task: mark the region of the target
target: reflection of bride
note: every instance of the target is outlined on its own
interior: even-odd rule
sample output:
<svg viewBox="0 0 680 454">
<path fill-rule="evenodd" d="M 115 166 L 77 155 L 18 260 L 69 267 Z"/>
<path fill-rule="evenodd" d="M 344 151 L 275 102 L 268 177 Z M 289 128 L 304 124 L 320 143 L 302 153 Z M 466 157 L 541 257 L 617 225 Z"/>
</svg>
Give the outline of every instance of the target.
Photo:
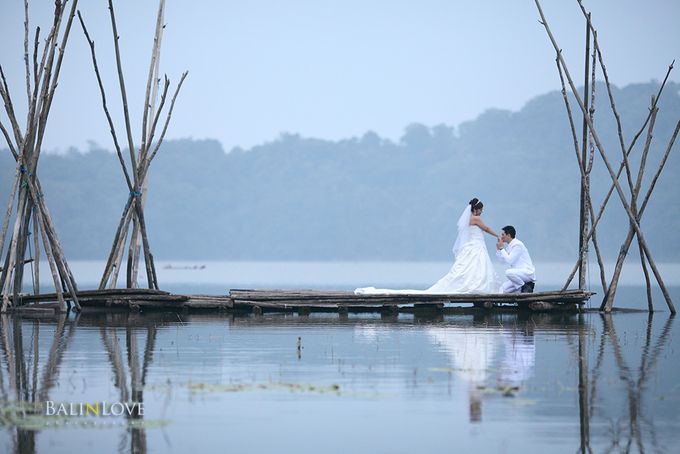
<svg viewBox="0 0 680 454">
<path fill-rule="evenodd" d="M 474 198 L 466 206 L 457 223 L 458 233 L 453 249 L 455 260 L 449 272 L 432 286 L 425 290 L 408 290 L 378 289 L 374 287 L 357 288 L 354 294 L 446 294 L 499 293 L 500 283 L 492 265 L 483 236 L 483 231 L 495 237 L 499 236 L 481 220 L 483 205 L 479 199 Z"/>
</svg>

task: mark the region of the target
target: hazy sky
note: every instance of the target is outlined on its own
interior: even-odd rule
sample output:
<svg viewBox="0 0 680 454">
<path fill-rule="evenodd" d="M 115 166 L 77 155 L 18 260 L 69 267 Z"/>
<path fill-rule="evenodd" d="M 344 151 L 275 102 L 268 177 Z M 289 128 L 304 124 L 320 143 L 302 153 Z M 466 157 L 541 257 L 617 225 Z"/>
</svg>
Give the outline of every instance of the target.
<svg viewBox="0 0 680 454">
<path fill-rule="evenodd" d="M 176 106 L 168 138 L 217 138 L 227 150 L 235 146 L 247 147 L 275 139 L 282 131 L 329 139 L 349 138 L 370 130 L 396 140 L 409 123 L 458 125 L 493 107 L 517 110 L 532 97 L 559 87 L 552 48 L 542 26 L 533 0 L 460 1 L 456 0 L 255 0 L 241 1 L 217 0 L 189 1 L 167 0 L 161 68 L 175 83 L 184 69 L 191 71 Z M 619 85 L 662 78 L 670 61 L 680 57 L 680 2 L 669 0 L 586 0 L 585 5 L 592 11 L 612 81 Z M 80 26 L 76 23 L 72 32 L 44 144 L 46 149 L 86 148 L 89 140 L 113 149 L 88 51 Z M 157 1 L 116 1 L 124 67 L 136 138 L 139 134 L 141 111 L 156 14 Z M 0 0 L 0 56 L 16 105 L 25 106 L 23 62 L 23 0 Z M 105 1 L 81 0 L 80 7 L 97 46 L 99 64 L 108 88 L 108 97 L 120 137 L 124 136 L 108 12 Z M 582 81 L 584 22 L 575 0 L 543 0 L 542 5 L 572 72 Z M 54 2 L 46 0 L 31 1 L 31 29 L 40 24 L 46 34 Z M 670 79 L 680 82 L 680 67 Z M 4 109 L 0 119 L 6 124 Z"/>
</svg>

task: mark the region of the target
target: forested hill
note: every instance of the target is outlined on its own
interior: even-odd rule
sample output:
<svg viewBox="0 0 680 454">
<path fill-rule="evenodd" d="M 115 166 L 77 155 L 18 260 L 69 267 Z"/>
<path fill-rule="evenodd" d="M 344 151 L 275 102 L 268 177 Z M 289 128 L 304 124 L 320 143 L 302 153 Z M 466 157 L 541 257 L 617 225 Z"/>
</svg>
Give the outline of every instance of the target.
<svg viewBox="0 0 680 454">
<path fill-rule="evenodd" d="M 151 167 L 146 216 L 151 245 L 158 259 L 322 260 L 449 260 L 455 236 L 455 223 L 463 206 L 474 196 L 485 201 L 484 219 L 496 229 L 512 223 L 536 259 L 572 259 L 576 256 L 578 215 L 579 181 L 572 140 L 561 93 L 553 92 L 532 99 L 520 111 L 490 110 L 458 127 L 411 124 L 398 142 L 388 141 L 369 131 L 361 137 L 334 142 L 284 134 L 274 141 L 247 150 L 235 149 L 227 152 L 214 140 L 179 140 L 166 142 Z M 128 192 L 115 154 L 95 147 L 86 153 L 42 154 L 39 173 L 47 200 L 68 257 L 82 259 L 105 259 Z M 680 184 L 680 144 L 676 144 L 643 220 L 643 229 L 657 260 L 680 262 Z M 628 143 L 646 116 L 651 96 L 658 90 L 658 83 L 653 82 L 614 89 Z M 680 84 L 670 83 L 664 91 L 645 180 L 652 176 L 680 115 Z M 598 235 L 609 258 L 616 255 L 629 225 L 615 193 Z M 618 168 L 621 153 L 604 86 L 597 84 L 596 126 L 610 158 Z M 595 205 L 599 205 L 611 181 L 597 155 L 592 185 Z M 7 150 L 0 154 L 0 194 L 8 194 L 15 166 Z M 637 165 L 640 148 L 636 149 L 633 164 Z"/>
</svg>

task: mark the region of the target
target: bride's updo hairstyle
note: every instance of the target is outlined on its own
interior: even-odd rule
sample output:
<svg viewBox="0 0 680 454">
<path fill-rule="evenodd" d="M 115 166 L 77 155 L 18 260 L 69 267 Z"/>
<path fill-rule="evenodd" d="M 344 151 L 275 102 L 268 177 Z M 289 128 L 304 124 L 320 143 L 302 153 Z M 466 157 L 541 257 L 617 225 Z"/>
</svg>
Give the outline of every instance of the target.
<svg viewBox="0 0 680 454">
<path fill-rule="evenodd" d="M 483 203 L 477 198 L 473 198 L 469 203 L 471 207 L 471 211 L 474 212 L 474 210 L 483 208 Z"/>
</svg>

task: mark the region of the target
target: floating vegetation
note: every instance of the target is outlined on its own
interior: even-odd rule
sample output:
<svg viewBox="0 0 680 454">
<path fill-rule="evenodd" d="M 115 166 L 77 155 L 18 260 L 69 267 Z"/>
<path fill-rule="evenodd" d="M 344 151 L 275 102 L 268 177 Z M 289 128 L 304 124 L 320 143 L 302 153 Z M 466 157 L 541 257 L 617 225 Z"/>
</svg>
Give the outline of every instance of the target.
<svg viewBox="0 0 680 454">
<path fill-rule="evenodd" d="M 520 388 L 519 386 L 507 386 L 501 385 L 494 387 L 488 387 L 484 385 L 479 385 L 475 388 L 479 391 L 485 394 L 494 394 L 498 393 L 504 397 L 515 397 L 518 392 L 519 392 Z"/>
<path fill-rule="evenodd" d="M 212 384 L 204 383 L 188 383 L 184 385 L 191 393 L 216 392 L 235 392 L 258 391 L 282 391 L 308 393 L 325 394 L 330 393 L 340 395 L 340 385 L 336 384 L 332 384 L 327 386 L 322 386 L 307 384 L 303 384 L 279 382 L 270 382 L 268 383 L 246 384 L 222 384 L 216 383 Z"/>
</svg>

